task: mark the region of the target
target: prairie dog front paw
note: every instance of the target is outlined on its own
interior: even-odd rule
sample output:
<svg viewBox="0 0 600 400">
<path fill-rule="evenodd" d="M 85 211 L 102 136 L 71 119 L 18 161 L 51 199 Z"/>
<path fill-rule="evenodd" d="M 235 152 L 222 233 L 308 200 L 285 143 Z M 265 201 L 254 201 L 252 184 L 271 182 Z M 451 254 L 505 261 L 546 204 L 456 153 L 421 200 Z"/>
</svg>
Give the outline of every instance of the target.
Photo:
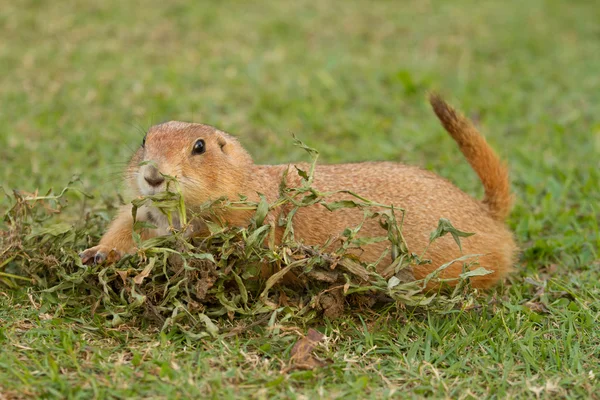
<svg viewBox="0 0 600 400">
<path fill-rule="evenodd" d="M 79 254 L 83 264 L 90 265 L 102 264 L 102 263 L 106 262 L 110 264 L 114 263 L 120 260 L 122 256 L 121 252 L 115 248 L 111 248 L 107 246 L 103 245 L 98 245 L 91 248 L 87 249 Z"/>
</svg>

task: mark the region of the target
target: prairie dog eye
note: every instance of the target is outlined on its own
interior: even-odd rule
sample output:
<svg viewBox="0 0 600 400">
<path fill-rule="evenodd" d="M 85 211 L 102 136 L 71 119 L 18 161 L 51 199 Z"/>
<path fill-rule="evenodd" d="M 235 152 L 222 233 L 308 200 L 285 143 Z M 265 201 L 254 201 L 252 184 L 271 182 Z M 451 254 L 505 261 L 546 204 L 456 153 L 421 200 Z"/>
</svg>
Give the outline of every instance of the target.
<svg viewBox="0 0 600 400">
<path fill-rule="evenodd" d="M 196 155 L 203 154 L 205 151 L 205 141 L 201 139 L 200 139 L 195 142 L 195 143 L 192 150 L 192 155 Z"/>
<path fill-rule="evenodd" d="M 146 147 L 145 146 L 146 140 L 147 135 L 144 135 L 142 142 L 142 148 Z"/>
</svg>

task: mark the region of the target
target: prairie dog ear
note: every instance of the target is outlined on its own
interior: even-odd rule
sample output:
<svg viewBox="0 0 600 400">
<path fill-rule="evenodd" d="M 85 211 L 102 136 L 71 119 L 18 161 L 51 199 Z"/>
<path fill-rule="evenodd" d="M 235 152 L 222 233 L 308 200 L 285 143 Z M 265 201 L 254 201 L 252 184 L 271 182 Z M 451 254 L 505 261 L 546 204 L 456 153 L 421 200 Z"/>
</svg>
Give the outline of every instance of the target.
<svg viewBox="0 0 600 400">
<path fill-rule="evenodd" d="M 223 135 L 219 134 L 217 136 L 217 143 L 222 151 L 226 154 L 230 153 L 229 152 L 229 147 L 231 147 L 232 146 L 227 146 L 228 142 L 227 140 Z"/>
<path fill-rule="evenodd" d="M 220 148 L 223 154 L 231 161 L 236 165 L 240 166 L 253 164 L 252 158 L 249 154 L 243 147 L 236 137 L 229 134 L 221 131 L 217 131 L 215 140 L 217 144 Z"/>
</svg>

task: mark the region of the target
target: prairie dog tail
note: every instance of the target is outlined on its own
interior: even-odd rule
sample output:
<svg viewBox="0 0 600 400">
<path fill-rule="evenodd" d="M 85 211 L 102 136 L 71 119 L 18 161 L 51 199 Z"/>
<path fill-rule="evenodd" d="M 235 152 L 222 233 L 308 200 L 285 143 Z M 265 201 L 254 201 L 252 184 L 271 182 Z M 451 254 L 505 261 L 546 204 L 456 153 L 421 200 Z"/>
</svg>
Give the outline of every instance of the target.
<svg viewBox="0 0 600 400">
<path fill-rule="evenodd" d="M 490 214 L 496 220 L 503 221 L 509 214 L 511 207 L 511 198 L 508 171 L 506 167 L 469 119 L 461 115 L 436 94 L 430 94 L 429 101 L 434 111 L 445 129 L 457 143 L 461 151 L 482 182 L 485 192 L 483 203 L 488 206 Z"/>
</svg>

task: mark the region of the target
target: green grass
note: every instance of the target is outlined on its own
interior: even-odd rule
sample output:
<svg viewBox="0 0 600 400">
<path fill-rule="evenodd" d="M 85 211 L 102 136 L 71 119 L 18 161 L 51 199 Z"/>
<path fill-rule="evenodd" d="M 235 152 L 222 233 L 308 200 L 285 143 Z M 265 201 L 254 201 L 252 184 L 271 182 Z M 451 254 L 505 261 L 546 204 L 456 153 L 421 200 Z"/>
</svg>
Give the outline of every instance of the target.
<svg viewBox="0 0 600 400">
<path fill-rule="evenodd" d="M 118 199 L 119 172 L 149 125 L 171 119 L 210 123 L 236 135 L 260 164 L 306 160 L 305 153 L 293 146 L 292 132 L 321 152 L 321 161 L 397 160 L 430 168 L 475 196 L 481 196 L 481 185 L 426 104 L 425 92 L 436 88 L 474 120 L 510 166 L 517 202 L 508 222 L 523 249 L 517 272 L 506 284 L 475 299 L 476 306 L 449 313 L 359 311 L 337 320 L 314 320 L 310 323 L 329 337 L 315 352 L 331 363 L 322 369 L 284 373 L 292 346 L 309 327 L 280 320 L 275 330 L 256 324 L 235 335 L 193 339 L 175 330 L 162 332 L 145 320 L 113 327 L 103 316 L 37 289 L 0 287 L 0 393 L 6 397 L 133 397 L 380 398 L 387 395 L 442 398 L 519 397 L 593 397 L 600 393 L 600 208 L 600 120 L 597 116 L 600 99 L 600 7 L 592 1 L 460 1 L 236 2 L 146 1 L 142 6 L 114 0 L 70 3 L 31 0 L 4 4 L 0 9 L 0 183 L 6 191 L 61 190 L 76 173 L 81 176 L 80 188 L 95 199 L 71 194 L 72 207 L 52 221 L 78 224 L 86 212 L 97 215 L 98 227 L 89 233 L 95 239 Z M 218 321 L 224 332 L 239 325 L 224 318 Z M 0 199 L 2 215 L 11 203 L 7 195 Z"/>
</svg>

